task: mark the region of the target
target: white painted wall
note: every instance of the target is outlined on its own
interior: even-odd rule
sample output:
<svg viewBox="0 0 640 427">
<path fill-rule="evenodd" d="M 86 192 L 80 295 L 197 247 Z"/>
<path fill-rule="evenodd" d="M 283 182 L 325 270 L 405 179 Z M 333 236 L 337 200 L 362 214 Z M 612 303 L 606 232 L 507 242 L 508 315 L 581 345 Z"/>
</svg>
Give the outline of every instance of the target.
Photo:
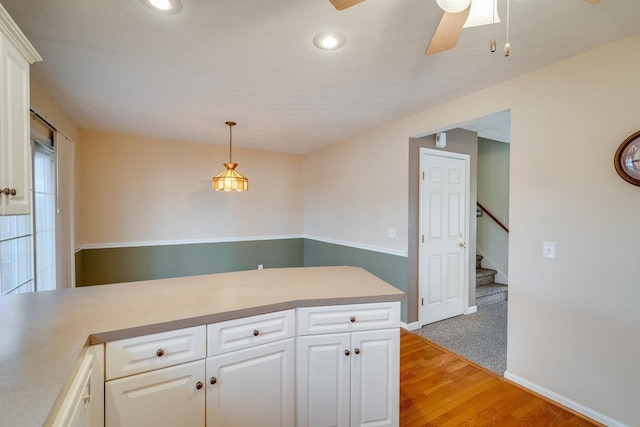
<svg viewBox="0 0 640 427">
<path fill-rule="evenodd" d="M 230 238 L 302 235 L 302 155 L 233 148 L 233 160 L 240 164 L 236 169 L 249 178 L 249 191 L 241 193 L 216 192 L 211 189 L 212 178 L 224 170 L 222 163 L 228 161 L 228 145 L 202 144 L 82 130 L 77 150 L 78 177 L 77 200 L 78 210 L 76 227 L 80 244 L 94 244 L 210 240 Z"/>
<path fill-rule="evenodd" d="M 511 109 L 511 149 L 509 282 L 508 372 L 552 394 L 610 424 L 640 425 L 640 412 L 636 409 L 640 376 L 637 360 L 640 353 L 640 282 L 637 269 L 640 208 L 640 189 L 620 180 L 613 167 L 613 155 L 620 142 L 640 128 L 640 78 L 640 34 L 370 131 L 305 156 L 305 233 L 396 249 L 406 248 L 408 139 L 495 112 Z M 557 241 L 558 254 L 555 260 L 542 259 L 542 241 Z M 409 323 L 417 318 L 417 301 L 408 301 Z M 386 227 L 394 225 L 398 228 L 398 239 L 387 239 Z"/>
</svg>

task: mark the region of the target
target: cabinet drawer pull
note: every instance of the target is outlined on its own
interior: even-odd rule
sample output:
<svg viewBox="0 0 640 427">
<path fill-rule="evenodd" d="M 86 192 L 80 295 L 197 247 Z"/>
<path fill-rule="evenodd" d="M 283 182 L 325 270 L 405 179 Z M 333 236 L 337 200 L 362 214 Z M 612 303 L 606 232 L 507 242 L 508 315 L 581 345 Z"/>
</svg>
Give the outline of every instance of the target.
<svg viewBox="0 0 640 427">
<path fill-rule="evenodd" d="M 345 350 L 345 356 L 349 356 L 350 355 L 350 351 L 349 350 Z"/>
<path fill-rule="evenodd" d="M 212 384 L 213 385 L 217 383 L 217 381 L 216 377 L 211 377 L 210 380 L 210 384 Z"/>
<path fill-rule="evenodd" d="M 356 318 L 353 316 L 350 317 L 350 322 L 354 323 L 355 321 L 356 323 Z"/>
<path fill-rule="evenodd" d="M 196 389 L 200 390 L 201 388 L 202 390 L 203 384 L 202 382 L 201 382 L 197 382 L 196 387 Z"/>
<path fill-rule="evenodd" d="M 261 332 L 257 329 L 256 328 L 253 332 L 254 337 L 255 336 L 258 336 L 260 333 Z"/>
<path fill-rule="evenodd" d="M 7 196 L 15 196 L 17 193 L 16 189 L 13 189 L 5 188 L 1 190 L 0 189 L 0 193 L 1 193 Z"/>
<path fill-rule="evenodd" d="M 156 356 L 158 357 L 162 357 L 164 354 L 164 350 L 162 349 L 158 349 L 156 352 Z"/>
<path fill-rule="evenodd" d="M 358 348 L 357 347 L 354 351 L 356 355 L 360 354 L 360 349 Z"/>
</svg>

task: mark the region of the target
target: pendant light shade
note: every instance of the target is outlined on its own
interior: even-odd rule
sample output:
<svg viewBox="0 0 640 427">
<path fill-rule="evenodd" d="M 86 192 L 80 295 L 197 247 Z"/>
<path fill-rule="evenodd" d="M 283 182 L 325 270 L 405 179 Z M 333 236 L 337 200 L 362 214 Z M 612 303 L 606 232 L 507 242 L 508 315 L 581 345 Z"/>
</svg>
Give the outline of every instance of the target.
<svg viewBox="0 0 640 427">
<path fill-rule="evenodd" d="M 230 137 L 229 148 L 229 162 L 222 164 L 225 166 L 226 170 L 213 178 L 213 190 L 218 191 L 235 192 L 248 191 L 248 179 L 234 169 L 239 165 L 232 162 L 232 127 L 237 124 L 234 122 L 229 121 L 225 124 L 229 126 Z"/>
</svg>

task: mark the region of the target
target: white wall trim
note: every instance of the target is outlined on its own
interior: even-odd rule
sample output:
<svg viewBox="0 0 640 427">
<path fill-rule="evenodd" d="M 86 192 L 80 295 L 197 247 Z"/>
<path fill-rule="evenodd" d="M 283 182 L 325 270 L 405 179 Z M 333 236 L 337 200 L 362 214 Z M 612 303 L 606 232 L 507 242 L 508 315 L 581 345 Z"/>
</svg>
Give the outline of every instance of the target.
<svg viewBox="0 0 640 427">
<path fill-rule="evenodd" d="M 408 324 L 404 322 L 400 322 L 402 328 L 406 329 L 404 330 L 413 331 L 421 328 L 419 322 L 413 322 Z"/>
<path fill-rule="evenodd" d="M 30 64 L 42 61 L 42 58 L 35 49 L 8 13 L 4 7 L 0 3 L 0 30 L 24 57 Z"/>
<path fill-rule="evenodd" d="M 489 258 L 486 255 L 479 247 L 476 247 L 477 254 L 483 257 L 482 263 L 486 264 L 484 268 L 492 269 L 497 271 L 495 278 L 495 282 L 498 283 L 508 285 L 508 276 L 496 266 L 494 262 Z"/>
<path fill-rule="evenodd" d="M 473 305 L 475 306 L 470 306 L 465 309 L 465 313 L 463 314 L 467 315 L 472 314 L 477 312 L 477 306 Z"/>
<path fill-rule="evenodd" d="M 335 239 L 316 236 L 310 235 L 304 235 L 304 238 L 317 241 L 360 249 L 393 255 L 404 257 L 408 257 L 408 252 L 405 250 L 401 250 L 381 247 L 339 240 Z"/>
<path fill-rule="evenodd" d="M 505 379 L 509 380 L 527 389 L 531 390 L 552 400 L 562 405 L 599 422 L 611 427 L 626 427 L 626 425 L 607 416 L 583 405 L 557 393 L 540 386 L 507 371 L 504 374 Z"/>
<path fill-rule="evenodd" d="M 95 243 L 83 244 L 75 249 L 76 252 L 89 249 L 107 249 L 116 248 L 139 247 L 158 246 L 181 245 L 195 244 L 212 243 L 227 243 L 249 241 L 272 240 L 297 239 L 303 238 L 303 235 L 281 235 L 277 236 L 241 236 L 217 238 L 193 239 L 166 240 L 150 241 L 126 242 L 100 243 Z"/>
<path fill-rule="evenodd" d="M 408 256 L 407 251 L 403 251 L 399 250 L 349 242 L 340 240 L 315 236 L 298 234 L 296 235 L 258 236 L 241 236 L 217 238 L 191 239 L 164 240 L 150 241 L 99 243 L 90 243 L 81 245 L 75 249 L 75 252 L 91 249 L 105 249 L 135 247 L 160 246 L 197 244 L 208 243 L 226 243 L 248 241 L 295 239 L 303 238 L 349 247 L 404 257 Z"/>
</svg>

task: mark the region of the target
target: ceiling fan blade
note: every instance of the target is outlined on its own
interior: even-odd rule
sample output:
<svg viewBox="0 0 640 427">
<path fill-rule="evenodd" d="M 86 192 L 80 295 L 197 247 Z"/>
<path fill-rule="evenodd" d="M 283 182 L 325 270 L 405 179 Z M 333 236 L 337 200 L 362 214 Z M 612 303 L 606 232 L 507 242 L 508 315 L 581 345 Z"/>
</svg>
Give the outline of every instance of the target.
<svg viewBox="0 0 640 427">
<path fill-rule="evenodd" d="M 334 7 L 338 10 L 343 10 L 350 7 L 355 5 L 364 1 L 365 0 L 330 0 L 330 1 Z"/>
<path fill-rule="evenodd" d="M 455 47 L 459 39 L 463 29 L 463 26 L 466 21 L 470 11 L 470 6 L 465 10 L 458 13 L 453 13 L 445 12 L 441 19 L 425 53 L 427 55 L 429 55 L 449 50 Z"/>
</svg>

